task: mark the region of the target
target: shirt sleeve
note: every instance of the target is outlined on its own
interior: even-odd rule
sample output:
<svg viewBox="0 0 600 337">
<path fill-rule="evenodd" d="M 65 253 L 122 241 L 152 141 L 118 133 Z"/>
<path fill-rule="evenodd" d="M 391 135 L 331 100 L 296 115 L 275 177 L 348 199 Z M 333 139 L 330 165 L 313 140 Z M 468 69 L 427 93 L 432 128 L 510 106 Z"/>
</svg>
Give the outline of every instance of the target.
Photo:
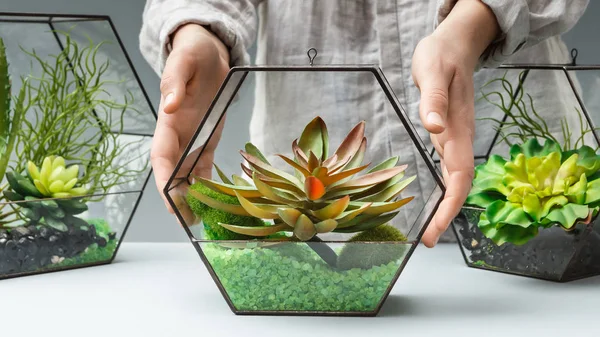
<svg viewBox="0 0 600 337">
<path fill-rule="evenodd" d="M 572 28 L 583 14 L 590 0 L 480 0 L 492 10 L 496 17 L 502 33 L 486 50 L 480 59 L 480 66 L 494 67 L 501 64 L 518 51 L 526 47 L 534 45 L 552 36 L 563 34 Z M 434 25 L 435 27 L 447 17 L 458 0 L 438 0 L 437 13 Z"/>
<path fill-rule="evenodd" d="M 246 65 L 251 61 L 247 49 L 253 44 L 256 37 L 257 23 L 256 7 L 260 0 L 147 0 L 143 15 L 143 24 L 139 36 L 141 53 L 157 74 L 161 74 L 164 68 L 165 62 L 170 51 L 170 36 L 182 25 L 188 23 L 194 23 L 205 26 L 223 42 L 229 49 L 231 66 Z"/>
</svg>

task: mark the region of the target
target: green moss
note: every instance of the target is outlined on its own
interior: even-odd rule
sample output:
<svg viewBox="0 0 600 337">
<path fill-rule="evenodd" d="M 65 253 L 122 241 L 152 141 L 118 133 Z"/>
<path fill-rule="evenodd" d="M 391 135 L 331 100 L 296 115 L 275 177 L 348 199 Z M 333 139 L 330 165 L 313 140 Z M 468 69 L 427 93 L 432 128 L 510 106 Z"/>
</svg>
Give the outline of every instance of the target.
<svg viewBox="0 0 600 337">
<path fill-rule="evenodd" d="M 218 224 L 223 223 L 234 225 L 253 226 L 264 226 L 263 220 L 254 217 L 242 216 L 236 215 L 212 208 L 201 202 L 189 194 L 187 194 L 187 201 L 192 211 L 198 216 L 202 218 L 206 235 L 209 240 L 243 240 L 252 239 L 252 237 L 235 233 L 226 229 Z M 190 189 L 207 196 L 225 203 L 239 205 L 239 201 L 235 197 L 216 192 L 200 183 L 196 183 L 190 186 Z"/>
<path fill-rule="evenodd" d="M 350 238 L 341 251 L 338 257 L 338 268 L 342 270 L 349 270 L 354 268 L 367 269 L 377 266 L 400 260 L 406 252 L 409 245 L 396 242 L 406 242 L 407 238 L 397 229 L 390 225 L 382 225 L 377 227 L 357 234 Z M 384 241 L 390 241 L 390 243 L 354 243 L 361 241 L 373 242 Z"/>
<path fill-rule="evenodd" d="M 344 271 L 332 269 L 304 243 L 295 243 L 287 242 L 273 248 L 225 249 L 214 243 L 202 243 L 202 248 L 233 304 L 238 310 L 257 311 L 271 310 L 288 311 L 324 311 L 369 312 L 375 309 L 381 300 L 398 270 L 400 261 L 395 261 L 368 269 L 355 269 Z"/>
<path fill-rule="evenodd" d="M 109 261 L 112 257 L 116 249 L 118 241 L 115 239 L 109 241 L 105 247 L 100 247 L 96 244 L 94 244 L 89 247 L 82 253 L 74 257 L 65 259 L 58 263 L 49 265 L 43 269 L 47 269 L 46 270 L 50 269 L 70 267 L 75 267 L 80 265 L 96 263 L 101 262 L 105 262 Z"/>
</svg>

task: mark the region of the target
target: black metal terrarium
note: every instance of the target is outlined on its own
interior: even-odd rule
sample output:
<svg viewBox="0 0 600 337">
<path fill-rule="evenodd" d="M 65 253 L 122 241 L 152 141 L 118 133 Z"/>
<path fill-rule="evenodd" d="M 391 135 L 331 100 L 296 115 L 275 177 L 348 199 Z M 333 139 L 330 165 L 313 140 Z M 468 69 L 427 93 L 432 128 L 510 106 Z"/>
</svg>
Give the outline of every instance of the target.
<svg viewBox="0 0 600 337">
<path fill-rule="evenodd" d="M 200 256 L 233 312 L 237 314 L 304 315 L 376 315 L 417 245 L 443 195 L 443 187 L 432 160 L 399 104 L 381 70 L 376 66 L 325 66 L 312 64 L 317 51 L 312 48 L 309 52 L 310 66 L 253 66 L 232 68 L 199 126 L 164 191 Z M 242 99 L 238 94 L 247 90 L 254 82 L 256 86 L 255 105 Z"/>
<path fill-rule="evenodd" d="M 109 17 L 10 13 L 0 13 L 0 279 L 12 277 L 110 263 L 114 258 L 135 211 L 150 174 L 148 156 L 156 115 L 116 31 Z"/>
<path fill-rule="evenodd" d="M 600 139 L 596 126 L 600 119 L 600 108 L 597 99 L 600 66 L 575 65 L 576 50 L 573 50 L 573 64 L 563 65 L 507 65 L 494 71 L 501 75 L 483 86 L 476 109 L 479 120 L 478 130 L 495 130 L 493 138 L 484 139 L 475 144 L 477 165 L 472 190 L 462 211 L 453 223 L 466 263 L 473 267 L 550 280 L 564 282 L 600 274 Z"/>
</svg>

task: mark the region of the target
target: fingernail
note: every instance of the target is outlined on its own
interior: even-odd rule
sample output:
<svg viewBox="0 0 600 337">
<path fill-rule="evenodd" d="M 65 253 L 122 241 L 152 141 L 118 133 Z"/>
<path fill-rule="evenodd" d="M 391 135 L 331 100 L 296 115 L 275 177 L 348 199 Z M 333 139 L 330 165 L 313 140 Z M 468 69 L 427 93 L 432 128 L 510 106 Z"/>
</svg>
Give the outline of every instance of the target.
<svg viewBox="0 0 600 337">
<path fill-rule="evenodd" d="M 429 112 L 427 116 L 427 122 L 441 127 L 445 127 L 445 125 L 441 115 L 435 112 Z"/>
<path fill-rule="evenodd" d="M 165 101 L 165 105 L 169 105 L 172 101 L 174 97 L 174 94 L 172 93 L 170 93 L 166 96 Z"/>
<path fill-rule="evenodd" d="M 438 244 L 439 238 L 439 237 L 435 239 L 433 243 L 434 247 L 435 246 Z"/>
</svg>

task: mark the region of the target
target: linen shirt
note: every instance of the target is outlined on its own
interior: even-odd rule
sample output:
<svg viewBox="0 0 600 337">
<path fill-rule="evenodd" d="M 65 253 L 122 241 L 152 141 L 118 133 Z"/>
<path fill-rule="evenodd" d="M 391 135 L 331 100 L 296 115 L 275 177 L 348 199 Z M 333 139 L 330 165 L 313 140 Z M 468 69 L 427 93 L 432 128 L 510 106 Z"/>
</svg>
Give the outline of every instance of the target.
<svg viewBox="0 0 600 337">
<path fill-rule="evenodd" d="M 180 25 L 192 22 L 206 26 L 229 48 L 232 67 L 251 63 L 247 49 L 257 40 L 256 65 L 307 65 L 307 49 L 313 47 L 319 51 L 314 63 L 320 65 L 334 64 L 338 65 L 375 64 L 381 68 L 396 96 L 426 147 L 432 149 L 428 134 L 420 123 L 419 112 L 420 93 L 413 83 L 411 72 L 412 54 L 418 42 L 433 31 L 450 13 L 456 1 L 397 0 L 393 1 L 359 0 L 354 1 L 282 0 L 147 0 L 140 37 L 140 50 L 156 72 L 161 74 L 169 53 L 169 37 Z M 370 75 L 294 73 L 277 74 L 257 73 L 254 78 L 256 86 L 254 107 L 245 107 L 252 115 L 249 127 L 251 141 L 271 159 L 275 153 L 290 154 L 291 136 L 297 137 L 305 123 L 320 114 L 328 124 L 332 146 L 337 146 L 345 134 L 361 120 L 367 121 L 367 163 L 398 155 L 401 163 L 408 164 L 407 175 L 418 175 L 417 179 L 401 195 L 416 198 L 403 209 L 398 226 L 405 231 L 409 231 L 435 184 L 412 140 L 374 79 Z M 494 12 L 502 32 L 481 57 L 479 67 L 493 68 L 503 63 L 565 63 L 570 61 L 569 52 L 559 36 L 575 24 L 586 8 L 588 0 L 482 0 Z M 537 111 L 547 111 L 543 116 L 554 132 L 560 131 L 560 119 L 576 105 L 564 76 L 558 72 L 536 72 L 529 75 L 528 93 L 537 98 Z M 495 133 L 490 122 L 477 122 L 475 154 L 485 153 Z M 485 69 L 474 74 L 476 91 L 490 80 L 505 75 L 505 70 Z M 478 117 L 498 116 L 492 105 L 478 102 L 475 109 Z M 441 241 L 453 240 L 453 235 L 446 233 Z"/>
</svg>

